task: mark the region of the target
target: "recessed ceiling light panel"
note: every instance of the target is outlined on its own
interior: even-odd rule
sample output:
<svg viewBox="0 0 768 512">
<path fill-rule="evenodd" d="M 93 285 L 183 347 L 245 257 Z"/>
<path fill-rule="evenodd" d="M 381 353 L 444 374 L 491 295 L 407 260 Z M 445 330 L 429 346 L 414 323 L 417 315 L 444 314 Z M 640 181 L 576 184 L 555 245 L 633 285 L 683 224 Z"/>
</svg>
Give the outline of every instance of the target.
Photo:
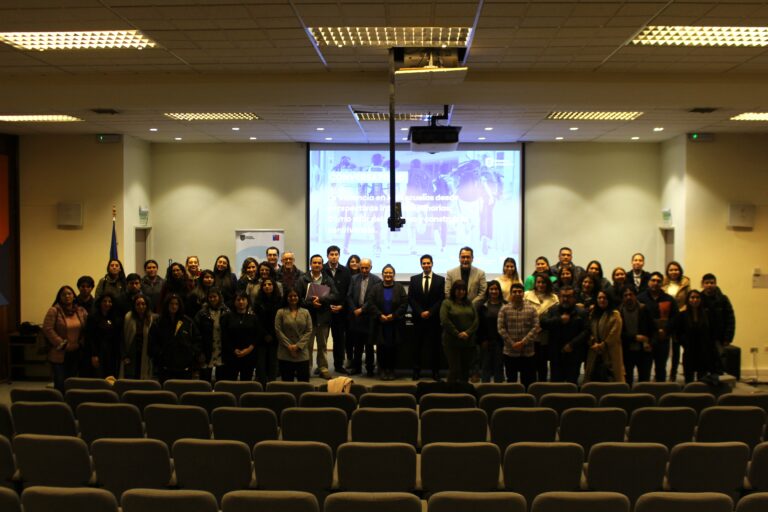
<svg viewBox="0 0 768 512">
<path fill-rule="evenodd" d="M 164 115 L 172 119 L 183 121 L 219 121 L 242 120 L 260 120 L 259 116 L 253 113 L 241 112 L 226 112 L 212 113 L 165 113 Z"/>
<path fill-rule="evenodd" d="M 634 120 L 643 115 L 643 112 L 615 111 L 603 111 L 581 112 L 565 112 L 555 111 L 548 114 L 547 119 L 554 120 L 573 120 L 596 121 L 629 121 Z"/>
<path fill-rule="evenodd" d="M 389 113 L 379 112 L 354 112 L 355 118 L 359 121 L 389 121 Z M 395 121 L 427 121 L 431 120 L 432 115 L 428 113 L 395 113 Z"/>
<path fill-rule="evenodd" d="M 156 43 L 136 30 L 116 30 L 114 31 L 84 31 L 62 32 L 10 32 L 0 33 L 0 41 L 22 50 L 35 50 L 39 51 L 54 50 L 114 49 L 140 49 L 156 47 Z"/>
<path fill-rule="evenodd" d="M 730 120 L 737 121 L 768 121 L 768 113 L 764 112 L 747 112 L 731 117 Z"/>
<path fill-rule="evenodd" d="M 307 30 L 318 46 L 337 47 L 353 46 L 396 47 L 438 47 L 442 48 L 455 47 L 466 47 L 467 41 L 472 31 L 472 27 L 347 27 L 311 27 Z"/>
<path fill-rule="evenodd" d="M 73 116 L 65 115 L 0 115 L 0 122 L 79 122 L 84 120 Z"/>
<path fill-rule="evenodd" d="M 686 46 L 724 46 L 747 47 L 763 47 L 768 45 L 768 27 L 706 26 L 648 26 L 639 33 L 630 43 L 637 45 Z"/>
</svg>

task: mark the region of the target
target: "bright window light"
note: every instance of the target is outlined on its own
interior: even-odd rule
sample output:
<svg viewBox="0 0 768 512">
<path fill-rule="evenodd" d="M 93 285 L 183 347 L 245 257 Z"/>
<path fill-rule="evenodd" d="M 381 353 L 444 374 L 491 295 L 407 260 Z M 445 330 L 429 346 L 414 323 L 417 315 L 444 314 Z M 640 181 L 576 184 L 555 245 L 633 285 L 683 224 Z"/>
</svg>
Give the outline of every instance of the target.
<svg viewBox="0 0 768 512">
<path fill-rule="evenodd" d="M 471 27 L 357 27 L 348 26 L 344 27 L 311 27 L 306 30 L 319 46 L 338 47 L 353 46 L 399 47 L 465 47 L 472 30 Z"/>
<path fill-rule="evenodd" d="M 141 49 L 154 47 L 156 43 L 136 30 L 116 30 L 114 31 L 84 31 L 62 32 L 12 32 L 0 33 L 0 41 L 22 50 L 35 50 L 39 51 L 54 50 L 112 49 Z"/>
<path fill-rule="evenodd" d="M 636 45 L 690 46 L 712 46 L 763 47 L 768 45 L 768 27 L 706 26 L 648 26 L 639 33 L 631 42 Z"/>
<path fill-rule="evenodd" d="M 65 115 L 0 115 L 0 122 L 79 122 L 84 120 L 73 116 Z"/>
<path fill-rule="evenodd" d="M 260 120 L 259 116 L 253 113 L 239 112 L 221 112 L 219 113 L 164 113 L 165 116 L 176 120 L 185 121 L 217 121 L 240 120 Z"/>
<path fill-rule="evenodd" d="M 546 119 L 555 120 L 574 120 L 597 121 L 629 121 L 634 120 L 643 115 L 643 112 L 615 111 L 596 111 L 592 112 L 550 112 Z"/>
</svg>

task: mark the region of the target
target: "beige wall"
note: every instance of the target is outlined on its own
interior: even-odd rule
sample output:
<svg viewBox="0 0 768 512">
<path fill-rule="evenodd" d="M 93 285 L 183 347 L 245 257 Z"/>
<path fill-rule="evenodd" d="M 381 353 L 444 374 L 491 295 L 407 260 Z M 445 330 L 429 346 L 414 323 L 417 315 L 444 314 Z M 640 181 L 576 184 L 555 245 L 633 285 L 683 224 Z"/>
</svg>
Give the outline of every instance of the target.
<svg viewBox="0 0 768 512">
<path fill-rule="evenodd" d="M 139 207 L 151 207 L 151 147 L 149 143 L 127 136 L 124 140 L 123 166 L 124 207 L 121 212 L 122 214 L 124 231 L 123 237 L 124 243 L 120 254 L 127 274 L 135 271 L 143 275 L 143 261 L 135 261 L 136 227 L 140 225 L 139 216 Z M 151 254 L 151 230 L 148 244 L 148 254 Z M 152 220 L 150 215 L 149 224 Z"/>
<path fill-rule="evenodd" d="M 20 137 L 20 199 L 21 321 L 41 322 L 59 287 L 64 284 L 74 286 L 78 277 L 84 274 L 91 274 L 96 281 L 106 273 L 111 235 L 111 209 L 114 204 L 119 212 L 123 210 L 122 144 L 98 144 L 94 136 L 27 135 Z M 79 229 L 58 229 L 56 220 L 57 202 L 82 202 L 84 209 L 83 227 Z M 118 243 L 122 243 L 122 217 L 117 218 Z"/>
<path fill-rule="evenodd" d="M 731 298 L 736 314 L 737 323 L 735 343 L 742 347 L 743 365 L 747 370 L 753 366 L 749 348 L 756 347 L 760 349 L 758 365 L 768 367 L 768 324 L 764 320 L 768 289 L 753 289 L 751 277 L 754 268 L 758 267 L 768 273 L 768 181 L 766 171 L 768 164 L 768 136 L 756 134 L 717 134 L 714 141 L 687 144 L 686 204 L 686 229 L 685 250 L 688 255 L 685 270 L 698 288 L 703 273 L 712 272 L 716 274 L 720 288 Z M 729 203 L 750 203 L 758 206 L 753 230 L 735 230 L 727 227 Z"/>
<path fill-rule="evenodd" d="M 660 230 L 660 153 L 659 144 L 537 143 L 526 145 L 525 222 L 525 273 L 530 274 L 534 267 L 535 258 L 541 255 L 547 256 L 552 264 L 556 263 L 560 246 L 570 246 L 574 252 L 574 262 L 584 267 L 592 259 L 599 259 L 608 280 L 613 268 L 617 266 L 628 268 L 633 252 L 645 253 L 647 269 L 658 269 L 662 264 L 662 240 Z"/>
<path fill-rule="evenodd" d="M 294 249 L 297 263 L 304 269 L 306 234 L 306 150 L 303 144 L 158 144 L 152 146 L 152 220 L 153 254 L 164 268 L 169 258 L 181 262 L 191 253 L 200 257 L 202 268 L 211 268 L 218 254 L 228 254 L 234 265 L 234 230 L 239 229 L 285 229 L 285 247 Z"/>
<path fill-rule="evenodd" d="M 685 266 L 686 210 L 686 191 L 687 145 L 686 136 L 680 136 L 665 142 L 661 146 L 661 209 L 671 209 L 674 243 L 672 259 L 676 260 Z"/>
</svg>

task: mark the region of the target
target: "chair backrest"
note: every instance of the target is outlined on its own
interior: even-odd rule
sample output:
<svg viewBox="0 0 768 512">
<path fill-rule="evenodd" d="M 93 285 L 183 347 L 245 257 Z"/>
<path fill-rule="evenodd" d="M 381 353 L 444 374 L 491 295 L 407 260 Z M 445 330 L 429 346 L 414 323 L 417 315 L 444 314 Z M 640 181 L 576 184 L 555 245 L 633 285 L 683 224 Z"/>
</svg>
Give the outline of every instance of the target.
<svg viewBox="0 0 768 512">
<path fill-rule="evenodd" d="M 113 389 L 121 398 L 126 391 L 134 390 L 155 391 L 161 390 L 162 387 L 158 381 L 147 379 L 119 379 L 114 382 Z"/>
<path fill-rule="evenodd" d="M 414 395 L 406 393 L 377 393 L 369 392 L 361 396 L 359 402 L 359 408 L 409 408 L 415 411 L 417 408 L 417 402 Z"/>
<path fill-rule="evenodd" d="M 183 489 L 191 489 L 204 490 L 211 493 L 220 501 L 224 494 L 229 491 L 247 489 L 251 481 L 251 452 L 247 445 L 239 441 L 218 440 L 182 439 L 175 442 L 172 449 L 176 477 L 178 486 Z"/>
<path fill-rule="evenodd" d="M 387 384 L 373 383 L 370 388 L 370 392 L 375 393 L 401 393 L 410 394 L 416 396 L 417 392 L 417 384 L 413 383 L 397 383 Z"/>
<path fill-rule="evenodd" d="M 16 491 L 7 487 L 0 486 L 0 510 L 7 512 L 22 512 L 20 499 Z"/>
<path fill-rule="evenodd" d="M 740 499 L 736 508 L 735 512 L 763 512 L 768 510 L 768 492 L 759 492 L 761 493 L 756 493 L 745 496 Z M 716 511 L 712 510 L 698 509 L 691 512 L 721 512 L 725 512 L 724 508 Z"/>
<path fill-rule="evenodd" d="M 16 434 L 37 434 L 50 435 L 77 436 L 77 429 L 73 412 L 67 404 L 62 402 L 17 402 L 11 405 L 11 411 Z"/>
<path fill-rule="evenodd" d="M 498 490 L 501 455 L 498 447 L 491 443 L 445 443 L 440 442 L 427 445 L 422 448 L 421 459 L 421 474 L 422 486 L 425 493 L 430 493 L 450 490 L 488 492 Z"/>
<path fill-rule="evenodd" d="M 152 404 L 145 408 L 144 414 L 147 437 L 164 441 L 171 448 L 174 442 L 183 438 L 210 439 L 210 429 L 208 415 L 203 407 L 178 405 Z"/>
<path fill-rule="evenodd" d="M 301 491 L 277 491 L 255 490 L 230 491 L 222 498 L 222 512 L 252 512 L 256 510 L 269 510 L 273 512 L 319 512 L 318 500 L 313 494 Z"/>
<path fill-rule="evenodd" d="M 629 512 L 630 506 L 628 498 L 620 493 L 608 492 L 571 492 L 554 491 L 542 493 L 533 500 L 531 507 L 531 512 Z"/>
<path fill-rule="evenodd" d="M 115 391 L 103 389 L 72 389 L 65 392 L 65 401 L 70 407 L 77 417 L 77 409 L 80 404 L 87 403 L 105 403 L 114 404 L 118 403 L 120 399 Z"/>
<path fill-rule="evenodd" d="M 303 393 L 308 392 L 315 391 L 315 386 L 307 382 L 293 382 L 273 381 L 267 383 L 266 390 L 268 392 L 284 392 L 292 394 L 295 398 L 297 405 L 300 398 Z"/>
<path fill-rule="evenodd" d="M 128 403 L 137 406 L 143 417 L 145 408 L 149 405 L 155 404 L 178 405 L 178 398 L 176 394 L 170 391 L 162 390 L 128 390 L 123 392 L 121 399 L 124 403 Z"/>
<path fill-rule="evenodd" d="M 251 450 L 256 443 L 265 440 L 278 440 L 278 425 L 277 418 L 272 410 L 264 408 L 226 407 L 219 407 L 211 414 L 211 421 L 214 439 L 223 440 L 234 440 L 244 442 Z"/>
<path fill-rule="evenodd" d="M 644 407 L 654 407 L 656 404 L 656 398 L 652 395 L 648 393 L 618 393 L 620 394 L 609 393 L 601 397 L 598 404 L 601 407 L 617 407 L 623 409 L 627 414 L 627 420 L 629 420 L 634 410 Z"/>
<path fill-rule="evenodd" d="M 122 512 L 164 512 L 173 511 L 196 512 L 218 512 L 219 508 L 216 498 L 209 492 L 198 490 L 189 490 L 131 489 L 124 493 L 121 500 Z"/>
<path fill-rule="evenodd" d="M 720 395 L 717 400 L 717 405 L 730 406 L 755 406 L 760 407 L 768 413 L 768 392 L 757 392 L 746 394 L 736 393 L 728 393 Z"/>
<path fill-rule="evenodd" d="M 75 389 L 86 389 L 95 390 L 99 389 L 106 390 L 113 390 L 112 384 L 104 379 L 98 378 L 68 377 L 64 383 L 64 392 Z"/>
<path fill-rule="evenodd" d="M 473 395 L 460 393 L 431 393 L 422 396 L 419 401 L 419 411 L 421 415 L 432 409 L 458 409 L 473 408 L 477 406 L 476 398 Z"/>
<path fill-rule="evenodd" d="M 574 443 L 556 442 L 547 443 L 521 442 L 507 446 L 503 461 L 503 473 L 506 490 L 521 493 L 530 504 L 536 495 L 549 491 L 573 491 L 579 489 L 583 467 L 584 457 L 584 449 L 579 445 Z"/>
<path fill-rule="evenodd" d="M 712 390 L 710 386 L 704 382 L 698 381 L 694 381 L 685 384 L 682 391 L 689 393 L 712 393 Z"/>
<path fill-rule="evenodd" d="M 306 491 L 323 497 L 331 487 L 333 472 L 333 455 L 329 446 L 324 443 L 309 441 L 264 441 L 259 443 L 254 447 L 253 456 L 256 479 L 259 488 L 269 490 L 293 490 Z"/>
<path fill-rule="evenodd" d="M 566 409 L 577 407 L 582 408 L 597 406 L 597 401 L 593 394 L 581 393 L 577 393 L 548 393 L 540 397 L 539 402 L 539 407 L 548 407 L 554 409 L 561 416 Z"/>
<path fill-rule="evenodd" d="M 492 419 L 493 414 L 497 409 L 507 407 L 536 407 L 536 398 L 532 395 L 525 393 L 516 393 L 512 394 L 504 393 L 489 393 L 480 397 L 478 406 L 485 411 L 489 419 Z"/>
<path fill-rule="evenodd" d="M 523 384 L 515 382 L 497 382 L 493 383 L 481 383 L 476 385 L 476 396 L 479 401 L 482 397 L 488 394 L 522 394 L 526 392 L 525 387 Z"/>
<path fill-rule="evenodd" d="M 751 449 L 760 443 L 766 421 L 766 411 L 756 406 L 712 406 L 701 411 L 696 432 L 696 441 L 701 442 L 711 442 L 738 441 L 746 443 Z"/>
<path fill-rule="evenodd" d="M 4 436 L 0 436 L 0 488 L 4 487 L 11 488 L 15 486 L 12 480 L 16 470 L 13 452 L 10 440 Z"/>
<path fill-rule="evenodd" d="M 431 409 L 421 415 L 421 436 L 422 446 L 436 442 L 460 443 L 467 442 L 486 442 L 488 435 L 488 422 L 485 410 L 474 408 L 466 408 L 462 409 Z"/>
<path fill-rule="evenodd" d="M 559 423 L 559 416 L 553 409 L 536 407 L 533 408 L 502 408 L 495 411 L 491 419 L 490 429 L 491 433 L 491 440 L 504 452 L 510 444 L 521 442 L 555 442 L 557 430 Z"/>
<path fill-rule="evenodd" d="M 168 379 L 163 384 L 163 389 L 175 393 L 180 398 L 183 393 L 188 392 L 199 392 L 212 391 L 212 386 L 208 381 L 187 379 Z"/>
<path fill-rule="evenodd" d="M 626 413 L 623 409 L 615 408 L 572 408 L 565 411 L 560 417 L 560 441 L 574 442 L 582 446 L 587 457 L 591 447 L 595 444 L 602 442 L 620 442 L 624 440 L 625 432 L 625 426 L 627 422 Z"/>
<path fill-rule="evenodd" d="M 404 492 L 383 492 L 377 493 L 355 492 L 339 492 L 331 495 L 325 500 L 324 512 L 389 512 L 393 511 L 404 512 L 422 512 L 421 500 L 413 494 Z"/>
<path fill-rule="evenodd" d="M 678 392 L 682 392 L 682 386 L 676 382 L 635 382 L 632 387 L 632 393 L 648 393 L 654 395 L 657 401 L 664 395 L 668 393 Z"/>
<path fill-rule="evenodd" d="M 453 382 L 440 380 L 442 381 L 420 381 L 416 383 L 416 397 L 419 401 L 421 397 L 427 394 L 441 393 L 456 394 L 468 394 L 476 396 L 476 388 L 472 383 L 455 381 Z M 408 386 L 408 384 L 396 384 L 396 386 Z"/>
<path fill-rule="evenodd" d="M 297 401 L 295 395 L 285 392 L 248 392 L 240 395 L 240 406 L 252 408 L 266 408 L 272 410 L 275 414 L 279 422 L 281 421 L 282 411 L 288 408 L 296 407 Z"/>
<path fill-rule="evenodd" d="M 717 512 L 733 512 L 733 500 L 725 494 L 713 492 L 650 492 L 640 497 L 636 503 L 634 512 Z M 763 508 L 758 510 L 767 510 Z M 737 508 L 737 512 L 741 509 Z"/>
<path fill-rule="evenodd" d="M 329 407 L 341 409 L 350 417 L 357 407 L 357 399 L 355 395 L 342 393 L 332 393 L 316 391 L 318 392 L 304 392 L 299 399 L 299 407 L 314 407 L 329 408 Z"/>
<path fill-rule="evenodd" d="M 416 460 L 416 450 L 412 445 L 403 443 L 367 443 L 351 442 L 340 445 L 337 455 L 337 464 L 339 488 L 345 491 L 374 492 L 411 492 L 415 488 L 417 467 Z"/>
<path fill-rule="evenodd" d="M 700 414 L 703 409 L 716 405 L 716 400 L 714 395 L 706 393 L 680 392 L 678 393 L 667 393 L 658 400 L 658 406 L 663 407 L 690 407 Z"/>
<path fill-rule="evenodd" d="M 347 441 L 348 427 L 347 415 L 343 410 L 335 408 L 308 408 L 296 407 L 283 410 L 281 421 L 282 440 L 290 441 L 315 441 L 327 444 L 335 455 L 337 447 Z"/>
<path fill-rule="evenodd" d="M 219 392 L 228 392 L 235 396 L 239 403 L 239 400 L 241 395 L 248 392 L 261 392 L 264 390 L 261 383 L 257 381 L 244 381 L 222 380 L 217 380 L 214 385 L 214 391 Z"/>
<path fill-rule="evenodd" d="M 68 436 L 25 434 L 20 434 L 13 439 L 13 449 L 24 486 L 41 485 L 65 487 L 87 486 L 91 478 L 91 464 L 87 445 L 81 438 Z"/>
<path fill-rule="evenodd" d="M 599 402 L 602 397 L 608 394 L 615 394 L 630 393 L 630 389 L 629 385 L 623 382 L 589 382 L 582 385 L 580 389 L 580 393 L 585 393 L 592 394 L 596 399 Z"/>
<path fill-rule="evenodd" d="M 233 394 L 226 392 L 196 392 L 192 391 L 183 393 L 180 398 L 179 403 L 182 405 L 195 405 L 204 408 L 208 414 L 210 416 L 215 409 L 219 407 L 237 407 L 237 399 Z"/>
<path fill-rule="evenodd" d="M 25 512 L 67 512 L 71 511 L 86 512 L 117 512 L 118 504 L 113 494 L 106 490 L 88 487 L 67 488 L 35 486 L 24 490 L 21 499 Z"/>
<path fill-rule="evenodd" d="M 587 474 L 588 487 L 593 490 L 619 492 L 626 495 L 633 504 L 639 496 L 647 492 L 659 491 L 663 488 L 663 484 L 669 452 L 665 446 L 657 443 L 640 443 L 606 442 L 593 445 L 588 457 Z"/>
<path fill-rule="evenodd" d="M 738 497 L 738 490 L 742 487 L 749 457 L 749 448 L 746 444 L 737 442 L 711 443 L 692 443 L 680 443 L 672 448 L 668 469 L 669 490 L 681 492 L 721 492 L 734 498 Z"/>
<path fill-rule="evenodd" d="M 96 439 L 91 446 L 91 451 L 97 476 L 101 484 L 119 499 L 126 490 L 137 488 L 159 489 L 166 488 L 171 481 L 172 471 L 170 460 L 170 452 L 166 443 L 155 439 L 141 438 L 137 439 Z"/>
<path fill-rule="evenodd" d="M 752 456 L 747 475 L 752 489 L 763 492 L 768 491 L 768 442 L 764 442 L 757 445 L 753 450 Z"/>
<path fill-rule="evenodd" d="M 89 445 L 95 440 L 101 438 L 136 438 L 144 436 L 144 431 L 141 414 L 136 406 L 124 403 L 81 403 L 77 409 L 77 414 L 81 436 Z"/>
<path fill-rule="evenodd" d="M 464 512 L 468 510 L 481 510 L 485 512 L 527 512 L 527 506 L 525 498 L 521 494 L 510 492 L 482 492 L 460 491 L 444 491 L 433 494 L 429 497 L 427 511 L 432 512 Z"/>
<path fill-rule="evenodd" d="M 407 443 L 417 448 L 419 428 L 419 419 L 415 410 L 408 408 L 359 408 L 353 414 L 351 420 L 351 439 L 355 442 L 394 442 Z"/>
<path fill-rule="evenodd" d="M 59 390 L 51 388 L 28 388 L 22 387 L 20 388 L 12 388 L 10 392 L 11 403 L 22 401 L 31 402 L 64 402 L 64 398 L 62 393 Z"/>
<path fill-rule="evenodd" d="M 12 416 L 11 411 L 6 404 L 0 404 L 0 435 L 5 436 L 7 439 L 11 439 L 15 434 L 15 430 Z"/>
<path fill-rule="evenodd" d="M 628 442 L 648 442 L 661 443 L 671 450 L 676 444 L 692 441 L 697 420 L 696 411 L 688 407 L 648 407 L 635 410 L 630 418 L 628 434 Z"/>
<path fill-rule="evenodd" d="M 578 393 L 578 386 L 575 384 L 567 382 L 536 382 L 529 385 L 527 392 L 535 396 L 538 402 L 543 395 L 551 393 Z"/>
</svg>

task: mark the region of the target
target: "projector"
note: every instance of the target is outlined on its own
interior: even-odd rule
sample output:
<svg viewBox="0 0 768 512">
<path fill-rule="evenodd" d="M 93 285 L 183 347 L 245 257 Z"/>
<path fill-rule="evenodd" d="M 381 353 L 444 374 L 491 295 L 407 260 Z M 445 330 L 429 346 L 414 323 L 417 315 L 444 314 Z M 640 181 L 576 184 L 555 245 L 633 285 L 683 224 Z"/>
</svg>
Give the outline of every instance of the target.
<svg viewBox="0 0 768 512">
<path fill-rule="evenodd" d="M 454 151 L 457 149 L 461 127 L 447 126 L 413 126 L 409 128 L 409 138 L 411 142 L 410 150 L 416 152 L 426 152 L 433 153 L 449 151 Z"/>
</svg>

